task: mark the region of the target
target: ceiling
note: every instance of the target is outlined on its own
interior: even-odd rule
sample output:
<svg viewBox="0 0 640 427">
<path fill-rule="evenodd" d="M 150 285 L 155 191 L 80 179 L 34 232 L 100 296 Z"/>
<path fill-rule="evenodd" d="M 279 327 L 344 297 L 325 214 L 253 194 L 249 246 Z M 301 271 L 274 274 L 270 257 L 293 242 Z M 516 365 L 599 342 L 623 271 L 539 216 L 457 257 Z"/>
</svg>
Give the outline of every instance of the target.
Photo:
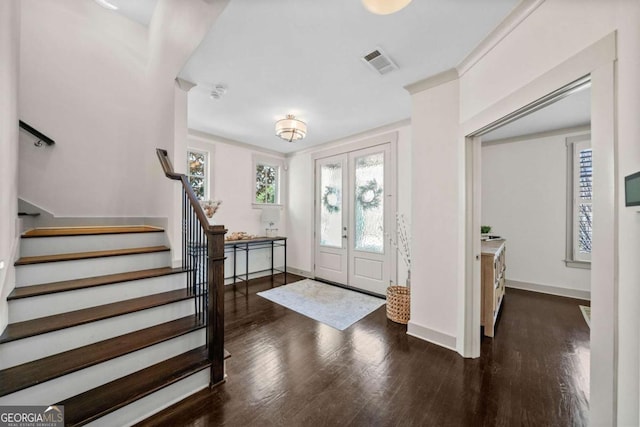
<svg viewBox="0 0 640 427">
<path fill-rule="evenodd" d="M 365 10 L 360 0 L 232 0 L 178 76 L 197 84 L 189 93 L 189 128 L 230 139 L 285 153 L 296 151 L 410 118 L 410 97 L 404 86 L 457 66 L 508 14 L 520 0 L 415 0 L 398 13 L 382 16 L 372 14 Z M 291 113 L 308 124 L 308 136 L 300 142 L 290 143 L 275 137 L 274 122 Z M 147 26 L 157 0 L 110 0 L 121 8 L 119 12 Z M 378 47 L 389 56 L 399 69 L 381 76 L 371 69 L 361 58 Z M 210 94 L 215 84 L 227 85 L 227 93 L 219 99 L 211 99 Z"/>
</svg>

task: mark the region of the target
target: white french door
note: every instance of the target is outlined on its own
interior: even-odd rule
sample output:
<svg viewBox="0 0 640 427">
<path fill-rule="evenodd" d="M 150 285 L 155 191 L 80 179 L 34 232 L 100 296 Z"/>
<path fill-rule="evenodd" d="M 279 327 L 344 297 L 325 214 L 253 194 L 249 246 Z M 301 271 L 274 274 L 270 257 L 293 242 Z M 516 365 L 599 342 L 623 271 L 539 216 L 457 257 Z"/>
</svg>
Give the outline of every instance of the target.
<svg viewBox="0 0 640 427">
<path fill-rule="evenodd" d="M 361 289 L 376 294 L 384 295 L 390 279 L 389 239 L 386 237 L 390 218 L 391 207 L 389 201 L 391 194 L 390 143 L 316 160 L 315 171 L 316 180 L 315 245 L 315 277 Z"/>
</svg>

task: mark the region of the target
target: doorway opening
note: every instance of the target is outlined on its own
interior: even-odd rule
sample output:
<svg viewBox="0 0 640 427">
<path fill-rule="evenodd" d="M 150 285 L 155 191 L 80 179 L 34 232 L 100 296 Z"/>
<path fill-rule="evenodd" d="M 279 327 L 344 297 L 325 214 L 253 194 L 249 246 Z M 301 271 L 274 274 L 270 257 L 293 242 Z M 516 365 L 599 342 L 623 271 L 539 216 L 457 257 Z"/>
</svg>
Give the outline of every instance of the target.
<svg viewBox="0 0 640 427">
<path fill-rule="evenodd" d="M 480 157 L 481 285 L 481 322 L 485 336 L 493 337 L 504 299 L 509 289 L 519 289 L 579 299 L 585 306 L 590 298 L 590 259 L 592 244 L 593 165 L 590 140 L 591 108 L 590 82 L 586 77 L 550 100 L 545 106 L 480 136 Z"/>
</svg>

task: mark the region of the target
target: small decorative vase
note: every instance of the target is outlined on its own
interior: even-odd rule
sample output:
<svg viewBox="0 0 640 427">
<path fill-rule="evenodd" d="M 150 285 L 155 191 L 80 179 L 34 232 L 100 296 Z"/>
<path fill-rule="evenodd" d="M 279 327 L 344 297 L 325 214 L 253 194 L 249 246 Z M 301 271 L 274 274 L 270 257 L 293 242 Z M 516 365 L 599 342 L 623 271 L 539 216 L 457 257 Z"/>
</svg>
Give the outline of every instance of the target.
<svg viewBox="0 0 640 427">
<path fill-rule="evenodd" d="M 212 216 L 213 217 L 208 217 L 209 226 L 210 225 L 216 225 L 216 222 L 214 217 Z"/>
</svg>

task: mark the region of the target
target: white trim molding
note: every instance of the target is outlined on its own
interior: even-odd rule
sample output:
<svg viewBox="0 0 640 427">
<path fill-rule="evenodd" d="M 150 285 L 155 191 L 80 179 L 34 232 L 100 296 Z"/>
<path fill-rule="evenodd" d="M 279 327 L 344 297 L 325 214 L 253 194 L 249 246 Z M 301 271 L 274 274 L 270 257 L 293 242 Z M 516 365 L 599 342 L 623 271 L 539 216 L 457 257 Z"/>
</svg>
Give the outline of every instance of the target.
<svg viewBox="0 0 640 427">
<path fill-rule="evenodd" d="M 294 267 L 287 267 L 287 273 L 295 274 L 301 276 L 311 279 L 314 279 L 315 277 L 313 273 L 314 272 L 304 270 Z"/>
<path fill-rule="evenodd" d="M 205 132 L 192 129 L 188 129 L 188 137 L 208 143 L 222 143 L 240 147 L 253 151 L 281 158 L 286 157 L 283 153 L 242 142 L 226 138 Z"/>
<path fill-rule="evenodd" d="M 286 154 L 287 159 L 298 155 L 311 154 L 318 152 L 326 152 L 333 150 L 336 152 L 344 152 L 341 147 L 350 145 L 362 140 L 383 136 L 395 132 L 397 134 L 400 128 L 410 126 L 412 121 L 409 119 L 403 119 L 403 120 L 385 125 L 362 132 L 344 137 L 339 139 L 316 145 Z M 349 152 L 353 150 L 345 150 Z"/>
<path fill-rule="evenodd" d="M 507 280 L 505 286 L 509 288 L 554 295 L 558 296 L 591 301 L 591 292 L 589 291 L 565 288 L 548 285 L 537 284 L 512 280 Z"/>
<path fill-rule="evenodd" d="M 178 88 L 186 92 L 189 92 L 193 87 L 197 86 L 197 83 L 194 83 L 184 79 L 177 77 L 175 79 L 175 83 Z"/>
<path fill-rule="evenodd" d="M 407 334 L 431 343 L 437 345 L 441 346 L 453 351 L 456 351 L 456 337 L 439 331 L 437 331 L 415 323 L 416 322 L 409 321 L 407 330 Z"/>
<path fill-rule="evenodd" d="M 453 68 L 405 86 L 404 87 L 411 95 L 436 87 L 454 80 L 457 80 L 460 76 L 458 72 L 455 68 Z"/>
</svg>

